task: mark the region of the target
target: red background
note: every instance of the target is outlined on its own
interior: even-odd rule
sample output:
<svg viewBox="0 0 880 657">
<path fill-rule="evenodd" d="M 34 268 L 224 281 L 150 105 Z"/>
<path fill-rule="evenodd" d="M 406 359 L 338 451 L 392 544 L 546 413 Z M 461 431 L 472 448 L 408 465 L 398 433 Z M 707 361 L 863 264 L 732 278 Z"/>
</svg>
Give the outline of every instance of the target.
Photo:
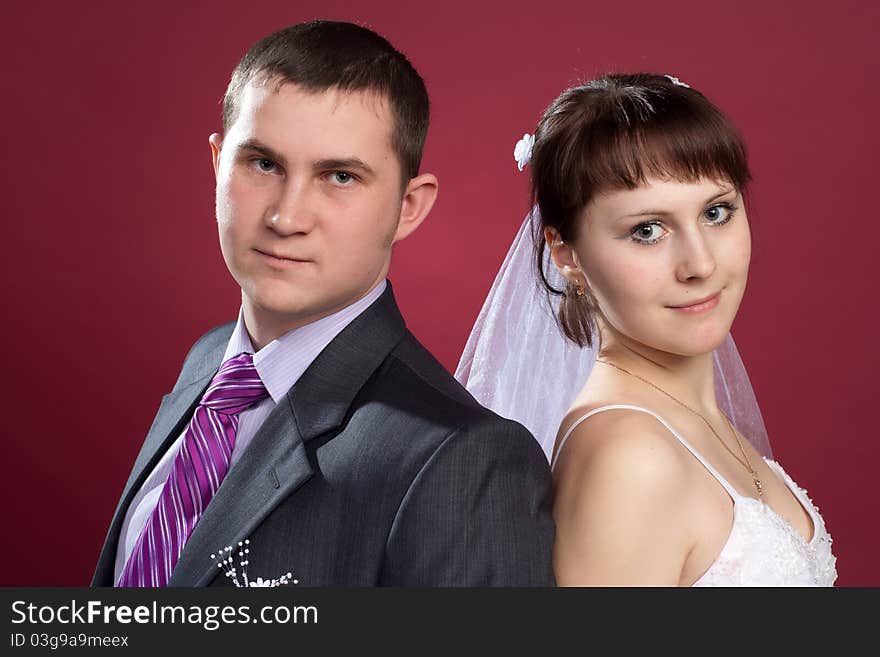
<svg viewBox="0 0 880 657">
<path fill-rule="evenodd" d="M 213 180 L 207 136 L 220 127 L 220 101 L 234 63 L 258 38 L 287 24 L 318 17 L 357 21 L 381 32 L 409 56 L 426 80 L 434 106 L 424 165 L 441 179 L 440 198 L 427 222 L 397 250 L 391 276 L 409 327 L 453 371 L 474 319 L 528 204 L 526 180 L 511 158 L 514 144 L 562 87 L 600 72 L 645 70 L 676 75 L 704 92 L 730 115 L 747 137 L 755 179 L 750 210 L 755 245 L 750 286 L 733 330 L 761 404 L 776 456 L 819 505 L 834 539 L 841 585 L 880 585 L 880 504 L 876 484 L 877 301 L 876 153 L 878 149 L 875 33 L 880 10 L 870 2 L 722 3 L 631 0 L 626 3 L 373 3 L 367 8 L 337 0 L 245 3 L 216 0 L 210 3 L 6 2 L 0 36 L 2 63 L 3 190 L 4 388 L 1 585 L 87 585 L 110 518 L 161 396 L 170 389 L 190 344 L 208 328 L 234 318 L 240 297 L 219 253 L 213 215 Z"/>
</svg>

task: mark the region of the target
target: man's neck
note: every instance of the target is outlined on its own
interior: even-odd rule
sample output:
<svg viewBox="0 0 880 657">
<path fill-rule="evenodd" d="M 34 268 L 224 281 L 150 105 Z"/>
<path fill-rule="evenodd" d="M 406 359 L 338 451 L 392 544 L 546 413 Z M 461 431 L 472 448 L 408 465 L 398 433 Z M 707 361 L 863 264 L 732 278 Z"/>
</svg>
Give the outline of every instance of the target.
<svg viewBox="0 0 880 657">
<path fill-rule="evenodd" d="M 260 350 L 286 333 L 314 323 L 341 311 L 356 303 L 367 296 L 377 288 L 385 279 L 383 278 L 362 294 L 357 296 L 309 313 L 281 313 L 263 308 L 253 302 L 246 294 L 242 293 L 242 310 L 245 327 L 255 352 Z"/>
</svg>

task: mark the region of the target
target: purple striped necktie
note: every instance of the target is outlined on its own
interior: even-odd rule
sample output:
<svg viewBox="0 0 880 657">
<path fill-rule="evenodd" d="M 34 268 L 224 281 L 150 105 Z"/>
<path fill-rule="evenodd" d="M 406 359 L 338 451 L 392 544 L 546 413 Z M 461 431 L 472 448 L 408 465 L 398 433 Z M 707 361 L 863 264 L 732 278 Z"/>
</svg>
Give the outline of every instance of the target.
<svg viewBox="0 0 880 657">
<path fill-rule="evenodd" d="M 210 384 L 191 419 L 157 503 L 138 539 L 116 584 L 124 587 L 165 586 L 169 580 L 186 542 L 199 519 L 226 475 L 236 438 L 239 413 L 266 398 L 268 394 L 253 364 L 251 355 L 243 353 L 224 362 Z"/>
</svg>

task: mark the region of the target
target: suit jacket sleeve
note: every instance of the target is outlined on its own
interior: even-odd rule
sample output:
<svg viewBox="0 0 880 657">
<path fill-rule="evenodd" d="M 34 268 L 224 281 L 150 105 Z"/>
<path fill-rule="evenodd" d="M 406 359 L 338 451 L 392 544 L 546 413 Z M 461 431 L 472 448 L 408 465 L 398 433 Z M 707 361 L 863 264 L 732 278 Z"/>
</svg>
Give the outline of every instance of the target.
<svg viewBox="0 0 880 657">
<path fill-rule="evenodd" d="M 547 461 L 537 442 L 525 428 L 514 422 L 491 416 L 460 428 L 448 436 L 428 460 L 413 481 L 397 512 L 388 541 L 381 583 L 394 586 L 555 586 L 551 562 L 554 526 L 550 511 L 552 482 Z"/>
</svg>

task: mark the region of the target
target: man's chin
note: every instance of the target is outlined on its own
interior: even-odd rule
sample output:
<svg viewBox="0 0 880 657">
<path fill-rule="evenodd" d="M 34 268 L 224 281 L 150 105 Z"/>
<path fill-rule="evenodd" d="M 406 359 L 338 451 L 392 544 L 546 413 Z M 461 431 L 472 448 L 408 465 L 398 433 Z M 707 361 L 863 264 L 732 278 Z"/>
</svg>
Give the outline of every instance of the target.
<svg viewBox="0 0 880 657">
<path fill-rule="evenodd" d="M 312 321 L 333 312 L 337 304 L 331 299 L 313 297 L 304 295 L 287 293 L 283 295 L 271 294 L 243 295 L 243 305 L 254 314 L 264 319 L 274 319 L 279 321 L 296 320 L 303 320 Z"/>
<path fill-rule="evenodd" d="M 302 318 L 321 314 L 325 309 L 325 305 L 303 302 L 302 303 L 292 302 L 289 299 L 282 302 L 262 301 L 254 302 L 251 306 L 254 312 L 266 316 L 272 316 L 280 318 Z"/>
</svg>

